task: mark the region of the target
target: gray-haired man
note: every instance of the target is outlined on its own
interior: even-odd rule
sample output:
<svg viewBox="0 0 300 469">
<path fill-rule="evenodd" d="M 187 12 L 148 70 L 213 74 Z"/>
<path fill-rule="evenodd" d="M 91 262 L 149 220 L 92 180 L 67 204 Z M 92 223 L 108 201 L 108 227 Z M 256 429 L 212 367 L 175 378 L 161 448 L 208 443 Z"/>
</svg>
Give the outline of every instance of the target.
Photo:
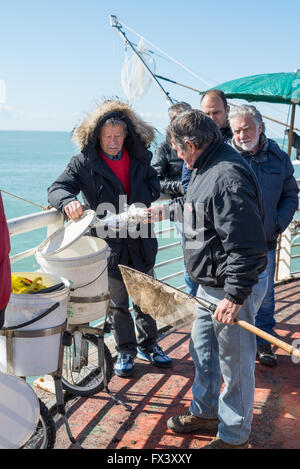
<svg viewBox="0 0 300 469">
<path fill-rule="evenodd" d="M 274 290 L 274 281 L 277 238 L 287 227 L 291 221 L 298 206 L 298 186 L 293 174 L 294 170 L 289 157 L 273 140 L 266 138 L 264 122 L 260 113 L 256 107 L 251 105 L 244 105 L 233 109 L 229 115 L 229 120 L 234 136 L 232 142 L 233 147 L 240 153 L 249 164 L 257 177 L 263 198 L 264 214 L 264 228 L 266 233 L 268 252 L 268 263 L 267 267 L 268 279 L 268 288 L 264 299 L 256 317 L 256 326 L 270 334 L 274 334 L 275 321 L 274 316 L 275 309 Z M 257 342 L 257 355 L 261 364 L 268 366 L 276 366 L 276 357 L 269 343 L 258 337 Z"/>
<path fill-rule="evenodd" d="M 180 158 L 184 159 L 188 167 L 194 169 L 185 198 L 179 206 L 189 215 L 185 219 L 192 220 L 184 231 L 184 255 L 187 268 L 192 279 L 200 284 L 198 295 L 216 304 L 217 308 L 214 315 L 200 307 L 192 328 L 190 350 L 195 366 L 195 376 L 193 386 L 193 398 L 188 413 L 171 417 L 166 425 L 175 432 L 183 433 L 201 430 L 217 431 L 217 437 L 204 447 L 208 449 L 221 449 L 226 448 L 243 449 L 248 447 L 253 413 L 256 340 L 254 335 L 242 329 L 233 322 L 238 317 L 252 323 L 266 290 L 266 242 L 261 218 L 262 212 L 261 194 L 254 175 L 247 164 L 234 149 L 222 141 L 222 135 L 216 124 L 201 111 L 193 110 L 182 114 L 170 123 L 168 130 L 169 137 Z M 149 209 L 149 215 L 156 220 L 166 216 L 163 206 Z M 174 217 L 179 205 L 178 200 L 170 205 L 170 218 Z M 225 384 L 220 395 L 222 376 Z"/>
</svg>

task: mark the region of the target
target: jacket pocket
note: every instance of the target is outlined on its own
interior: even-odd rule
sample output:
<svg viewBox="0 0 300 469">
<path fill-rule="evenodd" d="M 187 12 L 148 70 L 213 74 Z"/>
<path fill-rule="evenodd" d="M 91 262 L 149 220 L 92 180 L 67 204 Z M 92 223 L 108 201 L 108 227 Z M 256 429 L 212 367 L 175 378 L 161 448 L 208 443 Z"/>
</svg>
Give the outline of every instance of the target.
<svg viewBox="0 0 300 469">
<path fill-rule="evenodd" d="M 274 191 L 275 193 L 279 190 L 281 190 L 281 177 L 280 168 L 278 167 L 274 167 L 265 165 L 261 165 L 261 176 L 260 181 L 259 181 L 262 187 L 262 191 L 264 187 L 265 188 Z"/>
</svg>

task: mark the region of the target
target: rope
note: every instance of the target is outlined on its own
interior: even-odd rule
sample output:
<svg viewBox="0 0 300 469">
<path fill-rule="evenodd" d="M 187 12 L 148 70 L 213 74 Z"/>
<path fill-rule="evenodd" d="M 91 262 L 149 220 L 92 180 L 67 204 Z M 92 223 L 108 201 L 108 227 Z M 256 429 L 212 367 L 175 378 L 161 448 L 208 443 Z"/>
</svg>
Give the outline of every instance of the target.
<svg viewBox="0 0 300 469">
<path fill-rule="evenodd" d="M 47 206 L 42 206 L 40 205 L 25 199 L 21 197 L 14 194 L 8 192 L 2 189 L 0 189 L 0 192 L 4 193 L 13 197 L 17 198 L 26 202 L 33 205 L 43 209 L 43 210 L 47 210 L 50 208 Z"/>
</svg>

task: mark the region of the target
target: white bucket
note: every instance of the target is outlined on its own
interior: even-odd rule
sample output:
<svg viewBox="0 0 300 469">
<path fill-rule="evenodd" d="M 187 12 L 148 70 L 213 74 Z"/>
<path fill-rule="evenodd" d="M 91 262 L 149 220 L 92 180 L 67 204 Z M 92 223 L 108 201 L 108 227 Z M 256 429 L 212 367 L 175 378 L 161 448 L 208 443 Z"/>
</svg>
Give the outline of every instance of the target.
<svg viewBox="0 0 300 469">
<path fill-rule="evenodd" d="M 71 295 L 67 313 L 69 324 L 80 324 L 92 322 L 106 315 L 107 300 L 103 301 L 107 297 L 108 293 L 107 259 L 109 255 L 109 248 L 106 242 L 100 238 L 87 236 L 83 236 L 61 251 L 51 255 L 47 254 L 43 254 L 43 251 L 38 249 L 35 256 L 43 272 L 53 273 L 68 279 L 71 285 Z"/>
<path fill-rule="evenodd" d="M 9 329 L 32 320 L 39 317 L 46 311 L 57 303 L 60 305 L 52 312 L 41 318 L 29 325 L 17 329 L 18 332 L 40 330 L 57 327 L 65 323 L 67 315 L 67 307 L 69 295 L 69 282 L 57 276 L 38 272 L 17 272 L 12 275 L 15 275 L 28 278 L 32 280 L 37 277 L 42 277 L 42 283 L 48 287 L 64 282 L 65 286 L 60 290 L 47 293 L 25 294 L 18 294 L 12 293 L 5 312 L 5 319 L 4 328 Z M 13 351 L 13 373 L 18 376 L 34 376 L 52 373 L 58 369 L 61 338 L 61 331 L 52 335 L 47 336 L 29 337 L 15 337 L 12 339 Z M 0 371 L 7 372 L 9 368 L 6 344 L 7 339 L 4 335 L 0 335 Z"/>
</svg>

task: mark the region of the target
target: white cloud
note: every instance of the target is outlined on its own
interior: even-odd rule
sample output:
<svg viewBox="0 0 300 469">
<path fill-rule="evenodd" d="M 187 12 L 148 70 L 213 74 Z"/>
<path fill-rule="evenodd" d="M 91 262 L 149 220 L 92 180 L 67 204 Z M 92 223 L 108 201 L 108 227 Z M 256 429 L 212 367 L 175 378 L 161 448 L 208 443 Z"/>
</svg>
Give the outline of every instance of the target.
<svg viewBox="0 0 300 469">
<path fill-rule="evenodd" d="M 6 104 L 0 104 L 0 115 L 1 117 L 14 118 L 23 118 L 25 114 L 21 109 L 18 109 Z"/>
<path fill-rule="evenodd" d="M 62 119 L 75 118 L 79 116 L 79 113 L 76 112 L 63 114 L 43 112 L 39 113 L 26 112 L 22 110 L 6 104 L 0 104 L 0 117 L 4 118 L 17 119 L 21 118 L 30 120 L 39 119 L 49 120 L 56 119 Z"/>
</svg>

